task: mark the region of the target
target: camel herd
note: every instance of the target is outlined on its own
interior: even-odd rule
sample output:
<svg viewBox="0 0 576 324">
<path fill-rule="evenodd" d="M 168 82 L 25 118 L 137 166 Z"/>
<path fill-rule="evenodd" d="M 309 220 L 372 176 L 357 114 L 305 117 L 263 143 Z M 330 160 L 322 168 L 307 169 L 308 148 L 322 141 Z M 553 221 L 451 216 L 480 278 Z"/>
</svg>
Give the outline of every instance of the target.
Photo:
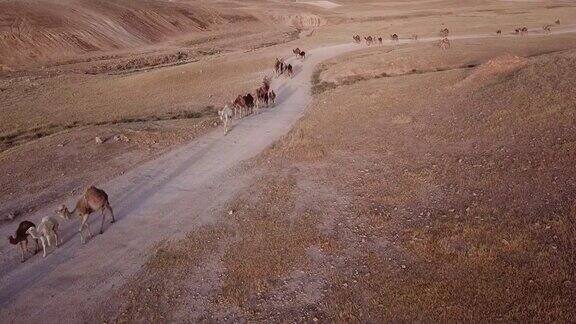
<svg viewBox="0 0 576 324">
<path fill-rule="evenodd" d="M 523 27 L 518 27 L 514 29 L 514 34 L 522 36 L 526 35 L 528 32 L 528 28 L 525 26 L 521 26 Z M 551 33 L 553 24 L 547 24 L 542 27 L 543 32 L 547 34 Z M 556 25 L 560 25 L 560 20 L 558 19 L 553 23 Z M 497 30 L 496 34 L 501 36 L 502 32 L 501 30 Z"/>
<path fill-rule="evenodd" d="M 381 45 L 383 44 L 383 38 L 380 36 L 364 36 L 363 38 L 368 46 L 370 46 L 377 43 Z M 353 38 L 354 42 L 360 44 L 362 41 L 362 37 L 359 35 L 354 35 Z M 390 40 L 394 42 L 398 42 L 400 37 L 396 34 L 392 34 L 391 36 L 390 34 Z"/>
<path fill-rule="evenodd" d="M 448 38 L 449 32 L 449 28 L 444 28 L 440 30 L 440 34 L 441 38 L 437 44 L 441 49 L 446 49 L 450 48 L 450 42 Z M 382 45 L 383 41 L 383 37 L 371 36 L 365 36 L 363 37 L 367 45 L 370 46 L 376 43 Z M 395 33 L 390 35 L 390 41 L 393 43 L 399 43 L 400 38 L 398 34 Z M 354 35 L 353 39 L 355 43 L 360 44 L 362 43 L 362 37 L 359 35 Z M 410 37 L 411 41 L 418 42 L 418 35 L 413 33 Z"/>
<path fill-rule="evenodd" d="M 112 224 L 116 220 L 106 192 L 91 185 L 77 202 L 74 209 L 70 211 L 66 205 L 62 205 L 56 211 L 56 215 L 60 218 L 67 221 L 77 218 L 80 222 L 79 232 L 82 244 L 86 244 L 86 237 L 83 232 L 88 231 L 88 237 L 92 237 L 89 222 L 89 217 L 92 213 L 100 211 L 102 218 L 100 230 L 101 235 L 103 232 L 106 213 L 110 214 Z M 43 257 L 46 257 L 48 247 L 58 247 L 60 243 L 59 234 L 59 223 L 56 216 L 44 216 L 38 225 L 26 220 L 20 222 L 14 236 L 7 237 L 11 245 L 19 245 L 21 253 L 21 262 L 25 262 L 25 254 L 29 252 L 28 243 L 29 237 L 35 241 L 35 254 L 39 249 L 39 240 L 43 249 Z M 233 118 L 241 118 L 259 111 L 260 107 L 268 107 L 276 103 L 276 93 L 271 88 L 271 77 L 264 77 L 261 85 L 256 90 L 254 94 L 239 95 L 231 104 L 232 108 L 228 105 L 218 112 L 224 126 L 224 131 L 227 135 Z M 282 59 L 277 59 L 275 69 L 279 76 L 284 74 L 289 77 L 293 77 L 293 69 L 291 64 L 286 64 Z M 302 60 L 307 56 L 305 52 L 295 48 L 294 54 Z"/>
<path fill-rule="evenodd" d="M 451 45 L 448 37 L 450 33 L 449 29 L 445 27 L 440 30 L 439 33 L 440 38 L 435 44 L 441 49 L 449 49 Z M 352 37 L 355 43 L 360 44 L 362 43 L 363 38 L 366 44 L 366 45 L 370 46 L 377 43 L 381 45 L 383 41 L 382 37 L 376 36 L 366 36 L 362 37 L 357 34 Z M 513 34 L 520 35 L 522 36 L 528 33 L 528 28 L 525 26 L 521 27 L 514 28 Z M 542 27 L 545 34 L 551 33 L 552 24 L 547 24 Z M 398 34 L 392 34 L 389 39 L 394 43 L 399 42 L 399 38 Z M 413 41 L 418 41 L 418 34 L 412 34 L 410 38 Z M 503 30 L 499 29 L 495 32 L 498 36 L 502 35 L 502 31 Z M 555 22 L 556 25 L 560 25 L 560 21 L 558 18 Z"/>
<path fill-rule="evenodd" d="M 87 243 L 83 234 L 84 228 L 88 231 L 90 238 L 92 235 L 88 221 L 89 215 L 100 210 L 102 217 L 100 233 L 102 235 L 105 218 L 105 212 L 109 213 L 112 219 L 111 223 L 115 223 L 114 213 L 109 203 L 107 194 L 104 191 L 91 185 L 84 193 L 82 197 L 78 200 L 74 210 L 70 212 L 64 204 L 56 211 L 56 215 L 65 220 L 70 220 L 77 216 L 81 222 L 79 230 L 82 244 Z M 38 240 L 41 242 L 43 250 L 43 257 L 47 256 L 47 248 L 51 246 L 58 247 L 60 242 L 58 234 L 59 228 L 59 223 L 56 217 L 50 216 L 45 216 L 41 220 L 38 226 L 27 220 L 21 221 L 14 236 L 10 236 L 8 239 L 11 244 L 20 246 L 21 256 L 21 262 L 25 262 L 25 253 L 28 253 L 28 239 L 31 238 L 35 241 L 35 253 L 37 253 L 39 248 Z"/>
<path fill-rule="evenodd" d="M 83 232 L 88 231 L 88 237 L 92 237 L 89 222 L 89 216 L 95 212 L 101 212 L 102 220 L 99 234 L 103 233 L 106 214 L 110 214 L 112 224 L 116 220 L 106 192 L 91 185 L 84 193 L 77 202 L 74 208 L 71 212 L 65 204 L 56 210 L 56 217 L 50 216 L 43 217 L 38 225 L 26 220 L 19 223 L 14 236 L 8 236 L 9 243 L 20 246 L 21 262 L 25 262 L 25 254 L 30 252 L 28 248 L 28 242 L 31 238 L 35 243 L 35 255 L 39 250 L 40 242 L 43 249 L 43 257 L 47 256 L 48 247 L 58 247 L 60 243 L 58 218 L 68 221 L 78 219 L 80 223 L 78 230 L 82 244 L 86 244 L 86 236 Z M 235 100 L 218 112 L 224 126 L 225 135 L 229 131 L 231 122 L 235 118 L 242 118 L 253 113 L 257 113 L 261 107 L 268 107 L 275 105 L 277 95 L 271 87 L 271 77 L 266 76 L 255 92 L 237 96 Z M 276 58 L 275 69 L 277 77 L 283 76 L 292 77 L 294 73 L 292 65 Z M 292 51 L 298 59 L 304 60 L 306 56 L 305 52 L 297 48 Z"/>
<path fill-rule="evenodd" d="M 275 105 L 277 95 L 271 87 L 271 77 L 265 76 L 262 81 L 261 85 L 255 90 L 254 94 L 250 93 L 242 94 L 238 95 L 230 104 L 226 104 L 223 109 L 218 112 L 219 116 L 224 128 L 224 135 L 228 134 L 233 120 L 243 118 L 254 113 L 258 114 L 261 107 L 270 107 Z M 276 77 L 285 76 L 291 78 L 294 74 L 293 66 L 289 63 L 285 63 L 284 59 L 276 58 L 274 69 Z M 293 52 L 299 60 L 304 60 L 307 54 L 299 48 L 294 48 Z"/>
<path fill-rule="evenodd" d="M 84 234 L 84 230 L 88 230 L 88 237 L 93 236 L 88 223 L 89 215 L 100 210 L 102 217 L 100 232 L 102 235 L 105 219 L 105 212 L 109 213 L 112 219 L 111 223 L 115 222 L 114 214 L 109 202 L 107 194 L 101 189 L 91 186 L 84 193 L 73 210 L 69 211 L 64 204 L 55 212 L 59 217 L 65 220 L 79 219 L 80 223 L 79 231 L 82 244 L 87 243 Z M 21 253 L 21 261 L 25 262 L 25 253 L 28 253 L 28 239 L 32 238 L 35 243 L 35 254 L 39 249 L 39 240 L 43 249 L 43 256 L 46 257 L 47 248 L 52 246 L 59 247 L 59 224 L 56 217 L 44 216 L 38 226 L 27 220 L 20 222 L 14 236 L 7 238 L 12 245 L 19 245 Z M 271 88 L 271 77 L 264 77 L 263 81 L 254 94 L 250 93 L 238 95 L 230 105 L 225 105 L 223 109 L 218 112 L 224 126 L 224 134 L 228 133 L 232 120 L 245 117 L 259 111 L 260 107 L 268 107 L 275 104 L 276 94 Z M 294 74 L 293 66 L 281 59 L 276 58 L 274 69 L 277 77 L 284 75 L 291 78 Z M 441 49 L 450 49 L 450 43 L 448 37 L 450 33 L 449 28 L 444 28 L 439 31 L 440 39 L 437 44 Z M 369 36 L 362 37 L 368 46 L 377 42 L 382 45 L 383 37 Z M 306 57 L 306 53 L 298 48 L 294 48 L 293 52 L 295 56 L 303 61 Z M 514 28 L 514 34 L 524 35 L 529 31 L 526 26 Z M 359 44 L 363 41 L 361 35 L 353 35 L 353 41 Z M 552 24 L 548 24 L 542 27 L 545 33 L 551 33 Z M 393 42 L 399 42 L 398 34 L 392 34 L 389 39 Z M 418 41 L 418 35 L 414 34 L 409 37 L 414 41 Z M 502 30 L 495 31 L 498 36 L 502 35 Z M 560 25 L 559 18 L 554 24 Z"/>
</svg>

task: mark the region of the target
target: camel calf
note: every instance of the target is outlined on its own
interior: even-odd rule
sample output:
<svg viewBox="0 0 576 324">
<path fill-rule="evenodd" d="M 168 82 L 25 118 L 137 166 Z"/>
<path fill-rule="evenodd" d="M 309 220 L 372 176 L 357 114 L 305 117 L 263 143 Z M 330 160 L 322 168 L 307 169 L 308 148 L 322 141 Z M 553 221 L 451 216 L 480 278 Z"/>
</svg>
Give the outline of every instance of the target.
<svg viewBox="0 0 576 324">
<path fill-rule="evenodd" d="M 224 135 L 227 135 L 233 115 L 233 111 L 232 110 L 227 104 L 223 109 L 218 112 L 220 118 L 223 123 L 224 129 Z"/>
<path fill-rule="evenodd" d="M 81 237 L 81 241 L 84 245 L 85 241 L 83 234 L 84 227 L 87 229 L 90 237 L 92 236 L 88 222 L 89 215 L 94 212 L 101 211 L 102 219 L 100 233 L 101 235 L 103 233 L 103 229 L 105 218 L 104 212 L 107 211 L 110 213 L 112 219 L 111 223 L 115 223 L 114 213 L 109 203 L 108 196 L 104 191 L 93 186 L 90 186 L 76 204 L 75 209 L 71 212 L 69 211 L 66 205 L 62 205 L 56 212 L 62 219 L 70 220 L 73 216 L 77 216 L 81 221 L 79 232 Z"/>
<path fill-rule="evenodd" d="M 31 227 L 25 232 L 30 235 L 35 239 L 41 241 L 43 249 L 43 257 L 46 257 L 47 246 L 51 246 L 55 245 L 57 247 L 59 244 L 59 239 L 58 234 L 59 224 L 55 218 L 48 216 L 42 218 L 40 225 L 37 227 Z"/>
</svg>

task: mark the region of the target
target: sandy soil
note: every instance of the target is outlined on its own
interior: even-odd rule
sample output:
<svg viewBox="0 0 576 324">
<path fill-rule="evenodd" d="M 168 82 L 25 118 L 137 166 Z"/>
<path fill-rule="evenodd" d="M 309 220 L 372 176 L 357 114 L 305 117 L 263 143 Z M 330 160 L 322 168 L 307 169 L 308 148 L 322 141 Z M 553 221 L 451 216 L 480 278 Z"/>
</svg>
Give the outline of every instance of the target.
<svg viewBox="0 0 576 324">
<path fill-rule="evenodd" d="M 4 243 L 1 247 L 0 316 L 16 322 L 59 321 L 230 321 L 295 319 L 299 321 L 478 321 L 516 320 L 566 321 L 576 313 L 570 305 L 573 272 L 570 181 L 558 182 L 572 177 L 570 110 L 566 108 L 573 99 L 567 67 L 573 66 L 572 52 L 541 56 L 572 48 L 574 7 L 566 3 L 525 3 L 457 1 L 365 2 L 342 0 L 332 9 L 289 2 L 180 2 L 165 6 L 154 1 L 141 8 L 137 1 L 119 4 L 130 19 L 128 39 L 145 30 L 152 32 L 134 43 L 121 37 L 95 50 L 69 42 L 55 42 L 66 47 L 53 48 L 38 40 L 71 37 L 68 30 L 79 30 L 89 41 L 102 41 L 90 33 L 105 16 L 125 24 L 125 16 L 112 13 L 106 0 L 89 9 L 93 21 L 77 16 L 64 18 L 78 25 L 51 25 L 63 11 L 38 16 L 16 1 L 1 4 L 19 10 L 19 17 L 40 17 L 19 22 L 19 28 L 1 28 L 0 51 L 13 48 L 12 37 L 22 37 L 20 53 L 0 63 L 1 136 L 0 211 L 6 219 L 0 229 L 6 237 L 21 219 L 39 220 L 64 200 L 70 205 L 85 185 L 95 183 L 109 191 L 119 221 L 81 247 L 74 223 L 63 223 L 65 244 L 44 259 L 37 256 L 20 265 L 16 249 Z M 269 70 L 275 57 L 292 58 L 291 47 L 306 48 L 308 60 L 296 63 L 295 79 L 274 79 L 280 105 L 237 123 L 226 138 L 214 126 L 215 110 L 237 94 L 252 90 Z M 354 33 L 384 36 L 399 33 L 401 44 L 370 47 L 348 43 Z M 442 52 L 433 44 L 441 27 L 450 26 L 453 48 Z M 193 24 L 185 28 L 144 27 L 175 18 Z M 316 97 L 310 111 L 290 134 L 277 142 L 303 114 L 312 90 Z M 95 144 L 95 135 L 106 139 L 124 133 L 130 140 Z M 553 35 L 543 35 L 540 27 L 557 19 L 563 24 L 553 26 Z M 531 29 L 526 37 L 511 35 L 512 28 L 525 25 Z M 62 4 L 86 13 L 86 3 L 70 1 Z M 181 6 L 199 16 L 181 18 Z M 197 18 L 213 21 L 199 30 Z M 413 32 L 420 36 L 418 44 L 408 39 Z M 505 31 L 501 38 L 493 35 L 496 28 Z M 29 56 L 39 49 L 47 56 Z M 534 190 L 547 193 L 543 201 Z M 0 21 L 15 21 L 4 14 Z"/>
</svg>

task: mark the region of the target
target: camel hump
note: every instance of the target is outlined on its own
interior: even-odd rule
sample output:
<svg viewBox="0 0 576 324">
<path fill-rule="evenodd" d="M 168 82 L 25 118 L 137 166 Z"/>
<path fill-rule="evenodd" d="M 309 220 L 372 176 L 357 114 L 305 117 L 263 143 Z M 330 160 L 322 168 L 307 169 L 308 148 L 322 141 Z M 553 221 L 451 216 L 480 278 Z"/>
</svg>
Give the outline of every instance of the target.
<svg viewBox="0 0 576 324">
<path fill-rule="evenodd" d="M 91 186 L 86 189 L 86 191 L 84 197 L 90 207 L 93 208 L 97 206 L 99 207 L 104 205 L 108 200 L 108 196 L 104 190 L 94 187 L 96 186 Z"/>
</svg>

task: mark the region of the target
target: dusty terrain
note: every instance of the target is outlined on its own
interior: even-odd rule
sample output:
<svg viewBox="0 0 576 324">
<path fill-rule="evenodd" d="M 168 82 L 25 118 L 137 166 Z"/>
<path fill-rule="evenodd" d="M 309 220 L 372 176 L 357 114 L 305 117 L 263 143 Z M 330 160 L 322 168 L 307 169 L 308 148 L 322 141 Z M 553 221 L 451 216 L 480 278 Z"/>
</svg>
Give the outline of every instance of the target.
<svg viewBox="0 0 576 324">
<path fill-rule="evenodd" d="M 0 192 L 1 234 L 7 237 L 22 219 L 38 220 L 64 201 L 71 203 L 87 184 L 97 184 L 108 191 L 120 221 L 82 247 L 74 223 L 63 223 L 64 245 L 43 259 L 37 255 L 20 265 L 17 250 L 5 241 L 1 246 L 0 316 L 14 322 L 179 321 L 405 321 L 574 321 L 575 276 L 574 111 L 576 8 L 568 2 L 386 1 L 204 1 L 42 2 L 8 1 L 0 3 L 0 178 L 3 184 Z M 215 128 L 216 110 L 239 93 L 253 90 L 264 75 L 270 75 L 274 57 L 291 57 L 291 47 L 308 49 L 309 57 L 303 62 L 296 61 L 295 79 L 277 78 L 272 84 L 279 94 L 279 106 L 237 122 L 228 137 Z M 372 47 L 349 43 L 353 34 L 384 36 L 386 44 Z M 441 27 L 451 29 L 452 48 L 444 52 L 434 45 Z M 512 35 L 513 27 L 529 26 L 528 36 Z M 400 45 L 387 42 L 391 33 L 400 34 Z M 542 25 L 553 23 L 552 35 L 543 34 Z M 408 40 L 413 33 L 419 34 L 419 43 Z M 95 136 L 106 142 L 96 145 Z"/>
</svg>

